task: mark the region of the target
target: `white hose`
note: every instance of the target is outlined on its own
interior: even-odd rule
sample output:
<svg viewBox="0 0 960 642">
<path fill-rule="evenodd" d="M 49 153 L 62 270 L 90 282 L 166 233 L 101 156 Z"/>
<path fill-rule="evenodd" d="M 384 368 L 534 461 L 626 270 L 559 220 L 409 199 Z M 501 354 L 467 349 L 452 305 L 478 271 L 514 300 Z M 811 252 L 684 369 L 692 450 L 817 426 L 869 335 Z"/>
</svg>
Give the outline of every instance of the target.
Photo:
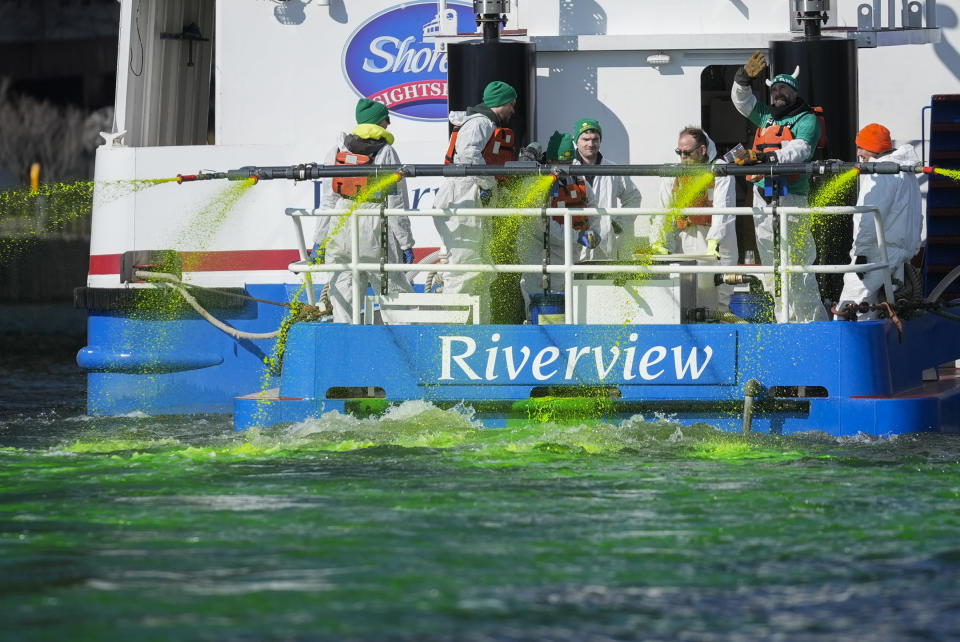
<svg viewBox="0 0 960 642">
<path fill-rule="evenodd" d="M 960 274 L 960 265 L 958 265 L 949 272 L 946 277 L 943 278 L 924 301 L 926 303 L 931 303 L 936 302 L 943 293 L 949 286 Z"/>
<path fill-rule="evenodd" d="M 280 329 L 267 333 L 252 333 L 239 330 L 228 325 L 217 319 L 204 309 L 186 289 L 180 280 L 172 274 L 143 271 L 135 271 L 135 276 L 140 279 L 160 281 L 179 292 L 190 306 L 207 321 L 222 331 L 236 339 L 261 340 L 276 338 L 280 333 Z"/>
<path fill-rule="evenodd" d="M 440 249 L 429 254 L 421 259 L 417 264 L 431 264 L 436 263 L 445 264 L 448 262 L 446 250 Z M 443 278 L 437 271 L 427 272 L 424 291 L 426 293 L 430 293 L 435 285 L 439 287 L 441 292 L 443 287 Z"/>
</svg>

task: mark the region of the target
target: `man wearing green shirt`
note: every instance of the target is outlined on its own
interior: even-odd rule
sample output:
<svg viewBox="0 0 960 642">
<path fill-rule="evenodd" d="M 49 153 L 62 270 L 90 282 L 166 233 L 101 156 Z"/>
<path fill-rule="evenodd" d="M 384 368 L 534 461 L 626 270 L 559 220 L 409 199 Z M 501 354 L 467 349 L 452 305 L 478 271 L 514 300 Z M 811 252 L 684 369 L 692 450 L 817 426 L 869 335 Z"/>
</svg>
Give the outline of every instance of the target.
<svg viewBox="0 0 960 642">
<path fill-rule="evenodd" d="M 812 160 L 821 136 L 821 126 L 815 111 L 799 96 L 796 74 L 778 74 L 769 82 L 771 101 L 769 106 L 759 102 L 751 91 L 751 81 L 764 73 L 767 67 L 763 54 L 758 51 L 738 70 L 731 92 L 732 101 L 739 112 L 758 128 L 753 146 L 743 158 L 737 159 L 737 164 L 770 163 L 798 163 Z M 827 319 L 814 273 L 788 275 L 790 310 L 783 310 L 780 299 L 776 299 L 776 315 L 779 322 L 803 322 Z M 810 227 L 810 216 L 790 215 L 787 222 L 787 242 L 791 264 L 811 265 L 816 261 L 816 249 Z M 781 193 L 779 203 L 782 207 L 807 207 L 810 185 L 807 175 L 792 175 L 781 179 L 786 185 L 786 195 Z M 774 241 L 773 216 L 755 215 L 757 247 L 762 265 L 774 264 Z M 760 206 L 772 201 L 775 184 L 771 178 L 756 177 L 754 185 L 754 204 Z M 773 293 L 773 275 L 764 275 L 763 280 L 765 289 Z"/>
</svg>

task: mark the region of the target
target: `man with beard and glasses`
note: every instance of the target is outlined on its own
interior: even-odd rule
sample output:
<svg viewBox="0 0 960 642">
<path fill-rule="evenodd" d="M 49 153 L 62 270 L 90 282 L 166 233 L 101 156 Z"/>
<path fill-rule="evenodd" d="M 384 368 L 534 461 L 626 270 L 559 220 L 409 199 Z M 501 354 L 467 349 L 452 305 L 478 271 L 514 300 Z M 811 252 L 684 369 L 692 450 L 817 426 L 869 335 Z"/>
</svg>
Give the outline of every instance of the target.
<svg viewBox="0 0 960 642">
<path fill-rule="evenodd" d="M 816 111 L 798 94 L 797 70 L 792 74 L 781 73 L 766 82 L 770 88 L 771 105 L 763 105 L 751 91 L 751 82 L 765 72 L 767 65 L 763 54 L 757 50 L 744 66 L 737 71 L 731 94 L 732 100 L 738 111 L 757 127 L 753 147 L 735 161 L 739 166 L 760 163 L 798 163 L 812 161 L 821 137 L 822 127 Z M 783 310 L 780 300 L 776 297 L 776 317 L 779 322 L 803 322 L 828 319 L 813 272 L 789 275 L 790 310 Z M 747 177 L 754 182 L 754 205 L 761 206 L 777 196 L 772 190 L 779 191 L 779 205 L 786 207 L 807 207 L 810 185 L 806 174 L 781 177 L 777 180 L 760 176 Z M 808 216 L 790 215 L 788 219 L 787 240 L 792 264 L 808 265 L 815 263 L 816 249 Z M 762 264 L 774 264 L 774 220 L 770 215 L 755 215 L 757 250 Z M 772 293 L 774 279 L 772 275 L 763 275 L 764 288 Z"/>
<path fill-rule="evenodd" d="M 659 255 L 671 252 L 714 257 L 710 260 L 698 260 L 699 265 L 736 265 L 738 253 L 735 216 L 731 214 L 703 215 L 688 215 L 677 212 L 671 215 L 651 217 L 652 250 Z M 734 178 L 730 176 L 711 177 L 708 183 L 692 175 L 665 178 L 660 181 L 659 206 L 668 208 L 706 207 L 731 208 L 736 206 L 736 191 Z M 676 153 L 683 165 L 702 167 L 706 174 L 714 164 L 724 162 L 717 154 L 716 145 L 703 129 L 693 126 L 688 126 L 679 132 Z M 728 312 L 733 287 L 729 285 L 715 286 L 714 274 L 698 274 L 697 306 Z"/>
</svg>

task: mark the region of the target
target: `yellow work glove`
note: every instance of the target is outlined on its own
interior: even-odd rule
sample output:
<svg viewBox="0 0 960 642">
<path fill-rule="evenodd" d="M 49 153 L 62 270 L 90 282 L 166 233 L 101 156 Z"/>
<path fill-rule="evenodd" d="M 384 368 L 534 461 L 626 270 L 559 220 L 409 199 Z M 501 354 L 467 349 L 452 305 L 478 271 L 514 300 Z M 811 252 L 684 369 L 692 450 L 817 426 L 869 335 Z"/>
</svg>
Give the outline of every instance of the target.
<svg viewBox="0 0 960 642">
<path fill-rule="evenodd" d="M 658 242 L 651 245 L 650 250 L 650 254 L 663 255 L 669 254 L 669 252 L 664 246 L 664 245 Z"/>
<path fill-rule="evenodd" d="M 718 245 L 719 241 L 716 239 L 707 239 L 707 243 L 706 250 L 705 254 L 710 255 L 718 260 L 721 258 L 718 249 Z"/>
<path fill-rule="evenodd" d="M 747 165 L 752 165 L 758 163 L 760 159 L 756 151 L 751 149 L 752 150 L 746 150 L 746 153 L 738 155 L 734 160 L 735 164 L 740 166 Z"/>
<path fill-rule="evenodd" d="M 746 72 L 751 79 L 757 77 L 765 71 L 767 67 L 767 63 L 764 54 L 759 50 L 754 52 L 750 59 L 745 63 L 744 68 Z"/>
</svg>

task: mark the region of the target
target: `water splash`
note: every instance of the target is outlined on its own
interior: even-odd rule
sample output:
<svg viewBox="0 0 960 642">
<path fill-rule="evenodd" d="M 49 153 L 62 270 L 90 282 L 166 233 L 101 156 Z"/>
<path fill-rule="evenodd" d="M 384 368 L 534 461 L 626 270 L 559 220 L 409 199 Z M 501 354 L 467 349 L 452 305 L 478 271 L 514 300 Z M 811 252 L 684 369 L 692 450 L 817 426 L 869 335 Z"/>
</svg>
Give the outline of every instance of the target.
<svg viewBox="0 0 960 642">
<path fill-rule="evenodd" d="M 539 420 L 519 421 L 503 429 L 485 429 L 469 407 L 442 409 L 424 401 L 409 401 L 387 407 L 384 413 L 364 418 L 333 412 L 303 422 L 233 434 L 211 433 L 205 437 L 182 437 L 154 434 L 137 426 L 156 419 L 127 420 L 123 425 L 92 429 L 49 450 L 48 455 L 93 455 L 115 458 L 120 466 L 132 461 L 145 464 L 169 465 L 178 462 L 221 462 L 307 457 L 314 453 L 346 452 L 382 448 L 396 448 L 416 452 L 431 448 L 438 457 L 454 457 L 476 465 L 509 465 L 546 459 L 575 459 L 585 457 L 624 454 L 664 455 L 690 460 L 753 461 L 790 461 L 825 456 L 815 452 L 818 446 L 835 446 L 838 442 L 832 439 L 725 433 L 706 424 L 683 426 L 664 416 L 635 416 L 619 422 Z"/>
</svg>

